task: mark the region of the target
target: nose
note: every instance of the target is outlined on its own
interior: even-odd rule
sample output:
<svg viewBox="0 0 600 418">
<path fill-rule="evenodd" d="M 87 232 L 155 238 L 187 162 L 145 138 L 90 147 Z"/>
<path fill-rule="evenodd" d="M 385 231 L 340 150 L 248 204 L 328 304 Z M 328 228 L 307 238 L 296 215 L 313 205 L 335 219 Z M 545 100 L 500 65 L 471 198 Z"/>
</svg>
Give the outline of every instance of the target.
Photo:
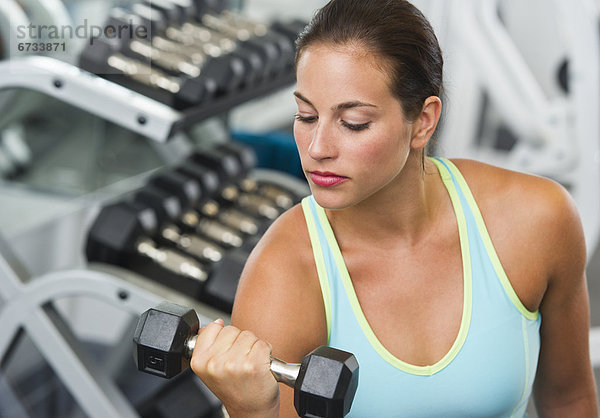
<svg viewBox="0 0 600 418">
<path fill-rule="evenodd" d="M 308 154 L 312 159 L 317 160 L 334 159 L 337 155 L 337 148 L 335 141 L 334 133 L 332 130 L 324 120 L 320 119 L 317 123 L 316 129 L 314 131 L 312 139 L 308 149 Z"/>
</svg>

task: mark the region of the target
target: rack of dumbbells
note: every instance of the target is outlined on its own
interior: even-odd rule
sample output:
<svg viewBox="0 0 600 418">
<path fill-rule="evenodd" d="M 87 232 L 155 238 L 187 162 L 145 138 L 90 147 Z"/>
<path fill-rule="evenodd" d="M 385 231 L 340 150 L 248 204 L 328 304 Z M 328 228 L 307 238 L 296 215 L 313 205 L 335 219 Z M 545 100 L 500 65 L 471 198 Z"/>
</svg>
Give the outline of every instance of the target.
<svg viewBox="0 0 600 418">
<path fill-rule="evenodd" d="M 255 163 L 254 153 L 248 148 L 229 142 L 192 154 L 184 162 L 161 171 L 149 178 L 146 184 L 126 198 L 103 207 L 89 231 L 86 248 L 88 261 L 105 263 L 121 266 L 153 279 L 226 313 L 231 313 L 238 281 L 248 255 L 267 228 L 284 210 L 299 202 L 300 197 L 296 192 L 276 183 L 253 179 L 247 176 Z"/>
<path fill-rule="evenodd" d="M 113 38 L 94 38 L 81 54 L 80 67 L 181 111 L 182 115 L 174 130 L 222 112 L 252 98 L 259 97 L 294 81 L 294 40 L 304 24 L 299 21 L 273 23 L 269 26 L 253 22 L 236 13 L 223 9 L 225 2 L 214 2 L 213 8 L 204 0 L 144 0 L 128 9 L 114 8 L 105 24 L 105 28 L 118 28 L 121 36 Z"/>
<path fill-rule="evenodd" d="M 88 265 L 36 275 L 31 274 L 0 235 L 0 347 L 0 367 L 9 363 L 20 335 L 26 334 L 85 415 L 92 417 L 178 416 L 213 417 L 221 413 L 220 404 L 189 370 L 168 382 L 135 371 L 131 349 L 132 327 L 125 326 L 117 347 L 109 347 L 100 366 L 54 302 L 68 297 L 89 297 L 113 306 L 133 317 L 132 325 L 141 313 L 165 299 L 195 309 L 202 324 L 219 316 L 228 319 L 242 267 L 254 245 L 276 217 L 299 200 L 306 187 L 283 176 L 278 179 L 254 169 L 256 158 L 248 149 L 230 142 L 216 142 L 197 149 L 188 143 L 183 150 L 196 149 L 148 177 L 143 186 L 107 198 L 80 212 L 91 215 L 84 250 Z M 254 98 L 264 96 L 294 82 L 294 39 L 303 27 L 303 22 L 259 24 L 223 7 L 226 2 L 203 0 L 143 0 L 127 9 L 112 9 L 105 26 L 147 28 L 148 38 L 93 38 L 79 56 L 79 67 L 45 56 L 16 57 L 0 62 L 0 89 L 21 89 L 40 92 L 161 144 L 176 136 L 187 137 L 186 129 Z"/>
<path fill-rule="evenodd" d="M 256 179 L 249 176 L 256 162 L 255 154 L 248 148 L 228 141 L 192 154 L 182 162 L 153 174 L 144 185 L 127 196 L 104 206 L 90 227 L 86 245 L 86 256 L 91 263 L 114 265 L 153 280 L 157 285 L 167 287 L 225 315 L 231 312 L 238 282 L 245 262 L 255 244 L 268 227 L 282 212 L 298 202 L 301 196 L 298 189 L 290 188 L 281 182 Z M 137 407 L 142 416 L 188 416 L 209 417 L 215 412 L 197 378 L 189 370 L 175 379 L 161 383 L 160 388 L 149 400 L 141 403 Z M 195 401 L 181 410 L 180 401 L 185 398 Z"/>
</svg>

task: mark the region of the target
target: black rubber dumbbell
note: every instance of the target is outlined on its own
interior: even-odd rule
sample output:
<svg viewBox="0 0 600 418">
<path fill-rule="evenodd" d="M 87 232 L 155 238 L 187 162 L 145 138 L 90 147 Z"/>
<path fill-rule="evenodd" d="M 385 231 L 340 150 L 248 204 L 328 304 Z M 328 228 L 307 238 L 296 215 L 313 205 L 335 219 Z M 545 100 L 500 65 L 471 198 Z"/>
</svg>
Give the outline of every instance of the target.
<svg viewBox="0 0 600 418">
<path fill-rule="evenodd" d="M 208 77 L 215 80 L 219 90 L 231 91 L 236 89 L 243 83 L 245 70 L 244 63 L 237 57 L 230 55 L 228 50 L 223 49 L 220 45 L 205 40 L 204 42 L 197 40 L 193 42 L 182 43 L 180 39 L 168 39 L 170 34 L 180 30 L 180 21 L 186 18 L 181 9 L 166 0 L 148 1 L 136 4 L 132 8 L 132 12 L 141 17 L 143 21 L 157 29 L 151 39 L 152 46 L 158 50 L 182 55 L 187 57 L 197 64 L 202 67 L 202 73 L 204 77 Z M 202 57 L 197 59 L 199 53 Z"/>
<path fill-rule="evenodd" d="M 180 73 L 192 77 L 197 77 L 203 83 L 207 84 L 207 98 L 211 97 L 218 92 L 227 92 L 236 90 L 245 82 L 246 70 L 244 61 L 239 57 L 218 49 L 216 45 L 217 51 L 207 50 L 202 42 L 196 41 L 185 44 L 169 38 L 168 34 L 175 29 L 170 25 L 186 17 L 181 14 L 181 9 L 173 6 L 170 2 L 163 0 L 135 4 L 130 12 L 118 8 L 112 11 L 109 20 L 113 25 L 126 25 L 136 21 L 144 28 L 151 28 L 151 35 L 147 40 L 138 39 L 124 44 L 123 53 L 134 58 L 143 57 L 164 70 L 176 75 Z"/>
<path fill-rule="evenodd" d="M 140 60 L 129 57 L 119 52 L 118 47 L 103 40 L 95 39 L 82 52 L 79 64 L 82 69 L 91 72 L 137 92 L 161 102 L 176 109 L 182 109 L 199 104 L 210 97 L 211 83 L 207 83 L 188 77 L 179 77 L 171 75 Z"/>
<path fill-rule="evenodd" d="M 197 14 L 197 10 L 193 0 L 165 0 L 174 5 L 179 11 L 179 24 L 182 25 L 186 22 L 192 21 Z"/>
<path fill-rule="evenodd" d="M 208 237 L 227 247 L 240 247 L 240 242 L 243 241 L 242 247 L 250 251 L 254 246 L 248 247 L 247 244 L 255 241 L 248 239 L 264 232 L 264 228 L 260 220 L 230 207 L 224 207 L 211 198 L 211 194 L 202 193 L 202 198 L 198 198 L 197 190 L 202 188 L 199 181 L 192 175 L 186 174 L 186 170 L 180 166 L 177 170 L 164 172 L 152 177 L 149 183 L 178 198 L 182 206 L 188 208 L 180 215 L 180 221 L 185 225 L 200 234 Z"/>
<path fill-rule="evenodd" d="M 236 53 L 250 58 L 246 64 L 256 77 L 254 82 L 260 82 L 280 73 L 282 69 L 286 67 L 291 68 L 294 56 L 294 47 L 292 42 L 286 37 L 275 31 L 271 31 L 264 25 L 253 25 L 264 27 L 264 30 L 254 32 L 248 29 L 251 24 L 245 19 L 245 26 L 235 22 L 220 14 L 225 10 L 224 2 L 208 2 L 196 0 L 194 4 L 197 12 L 195 22 L 187 22 L 190 24 L 183 25 L 183 29 L 200 30 L 203 38 L 208 37 L 215 40 L 237 43 Z"/>
<path fill-rule="evenodd" d="M 179 173 L 167 171 L 154 176 L 150 179 L 148 184 L 136 193 L 134 199 L 150 206 L 156 210 L 160 220 L 174 224 L 181 225 L 189 230 L 192 230 L 194 234 L 218 245 L 226 249 L 243 247 L 245 236 L 239 231 L 219 221 L 217 217 L 210 217 L 195 208 L 201 206 L 198 182 Z"/>
<path fill-rule="evenodd" d="M 159 50 L 188 56 L 193 61 L 202 66 L 202 76 L 215 80 L 218 93 L 228 93 L 237 89 L 242 86 L 247 87 L 256 83 L 261 76 L 264 64 L 257 53 L 237 48 L 235 42 L 231 41 L 225 46 L 222 41 L 213 37 L 208 29 L 199 27 L 196 23 L 189 21 L 194 12 L 187 7 L 185 0 L 145 0 L 142 4 L 138 4 L 133 7 L 133 11 L 143 17 L 145 22 L 156 29 L 157 34 L 152 37 L 152 45 Z M 197 58 L 200 53 L 204 58 Z"/>
<path fill-rule="evenodd" d="M 201 235 L 193 233 L 184 230 L 176 223 L 182 213 L 181 203 L 176 196 L 170 195 L 160 189 L 150 186 L 146 186 L 136 192 L 133 197 L 133 202 L 143 207 L 154 211 L 154 215 L 158 221 L 159 227 L 155 237 L 163 243 L 167 243 L 175 246 L 180 250 L 185 252 L 206 263 L 215 263 L 220 261 L 224 256 L 226 249 L 217 242 Z"/>
<path fill-rule="evenodd" d="M 181 232 L 176 226 L 167 224 L 161 225 L 154 209 L 139 201 L 122 201 L 103 208 L 89 231 L 86 246 L 87 260 L 121 266 L 153 279 L 225 312 L 231 312 L 239 280 L 249 252 L 239 249 L 225 250 L 199 237 Z"/>
<path fill-rule="evenodd" d="M 257 158 L 255 152 L 249 147 L 234 141 L 227 141 L 216 146 L 215 151 L 235 157 L 238 161 L 242 170 L 241 177 L 243 178 L 238 182 L 244 191 L 259 194 L 273 200 L 278 207 L 284 210 L 291 208 L 294 204 L 299 202 L 300 198 L 290 191 L 280 186 L 264 180 L 258 181 L 248 177 L 250 171 L 256 167 L 257 163 Z"/>
<path fill-rule="evenodd" d="M 294 388 L 294 405 L 299 416 L 304 417 L 342 417 L 349 413 L 358 384 L 359 367 L 356 358 L 350 353 L 322 345 L 304 358 L 301 364 L 289 364 L 275 358 L 271 357 L 271 372 L 276 380 Z M 187 368 L 194 348 L 199 327 L 198 318 L 194 310 L 164 301 L 156 307 L 144 312 L 139 319 L 134 335 L 134 356 L 138 370 L 166 378 L 171 378 Z"/>
<path fill-rule="evenodd" d="M 210 198 L 202 202 L 198 210 L 201 214 L 217 219 L 222 223 L 252 237 L 264 233 L 270 224 L 270 221 L 265 222 L 264 219 L 253 216 L 241 210 L 233 205 L 233 202 L 229 201 L 224 205 L 215 200 L 220 194 L 221 185 L 215 171 L 199 165 L 191 161 L 187 161 L 173 168 L 175 172 L 183 174 L 185 176 L 196 180 L 203 185 L 204 195 Z M 214 178 L 218 180 L 215 183 L 206 180 Z M 212 186 L 217 183 L 217 187 Z"/>
<path fill-rule="evenodd" d="M 253 216 L 258 216 L 270 222 L 274 221 L 282 212 L 272 199 L 258 194 L 246 192 L 240 188 L 238 184 L 245 176 L 244 170 L 240 163 L 235 156 L 226 154 L 215 149 L 206 149 L 189 155 L 188 160 L 203 167 L 216 172 L 223 186 L 217 200 L 220 202 L 232 204 L 251 214 Z"/>
<path fill-rule="evenodd" d="M 199 298 L 205 281 L 208 279 L 208 270 L 203 264 L 179 251 L 160 245 L 152 238 L 159 230 L 159 225 L 154 211 L 149 208 L 134 202 L 118 202 L 104 207 L 96 218 L 88 233 L 85 252 L 88 261 L 105 263 L 124 267 L 150 277 L 157 279 L 163 283 L 193 297 Z"/>
<path fill-rule="evenodd" d="M 263 79 L 267 80 L 276 77 L 285 70 L 289 69 L 290 65 L 293 61 L 294 49 L 288 38 L 276 32 L 268 31 L 263 36 L 257 36 L 253 33 L 248 28 L 240 27 L 233 23 L 225 20 L 219 16 L 208 13 L 202 16 L 200 21 L 204 26 L 237 42 L 240 49 L 245 50 L 252 51 L 258 54 L 263 62 L 264 67 L 264 72 Z"/>
<path fill-rule="evenodd" d="M 276 66 L 278 71 L 290 72 L 294 67 L 295 53 L 295 39 L 290 39 L 289 36 L 274 28 L 273 25 L 268 25 L 254 21 L 230 9 L 227 9 L 218 14 L 218 17 L 231 25 L 245 28 L 254 34 L 255 40 L 261 43 L 269 42 L 273 44 L 277 50 L 279 57 L 279 61 Z"/>
<path fill-rule="evenodd" d="M 234 301 L 238 283 L 247 259 L 251 250 L 256 244 L 256 240 L 250 239 L 243 240 L 230 229 L 219 224 L 215 221 L 208 219 L 200 220 L 193 228 L 195 233 L 188 233 L 179 229 L 177 221 L 182 218 L 182 202 L 177 195 L 150 184 L 137 192 L 134 196 L 134 201 L 147 206 L 155 210 L 155 215 L 162 224 L 157 235 L 157 240 L 167 241 L 189 255 L 203 262 L 208 276 L 196 297 L 210 305 L 225 312 L 231 312 Z M 236 245 L 224 247 L 227 243 Z"/>
</svg>

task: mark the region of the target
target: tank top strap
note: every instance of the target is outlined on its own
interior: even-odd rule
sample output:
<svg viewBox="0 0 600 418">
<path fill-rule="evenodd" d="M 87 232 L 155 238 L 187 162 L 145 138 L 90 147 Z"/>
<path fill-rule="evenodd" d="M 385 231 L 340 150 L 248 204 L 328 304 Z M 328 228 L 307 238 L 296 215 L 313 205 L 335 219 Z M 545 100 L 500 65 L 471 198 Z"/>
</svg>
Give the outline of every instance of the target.
<svg viewBox="0 0 600 418">
<path fill-rule="evenodd" d="M 490 236 L 478 205 L 465 179 L 454 163 L 452 163 L 449 159 L 436 157 L 430 159 L 437 167 L 442 180 L 451 179 L 461 198 L 465 212 L 468 213 L 466 217 L 470 232 L 475 233 L 474 237 L 471 241 L 476 240 L 478 245 L 482 247 L 482 251 L 486 254 L 506 294 L 515 306 L 524 317 L 530 320 L 536 320 L 538 316 L 538 312 L 530 312 L 522 303 L 511 284 L 496 251 Z"/>
<path fill-rule="evenodd" d="M 312 195 L 305 197 L 302 201 L 302 207 L 306 222 L 318 275 L 325 308 L 328 342 L 331 336 L 332 310 L 332 280 L 339 275 L 332 250 L 328 241 L 321 217 L 326 216 L 323 209 L 316 202 Z"/>
</svg>

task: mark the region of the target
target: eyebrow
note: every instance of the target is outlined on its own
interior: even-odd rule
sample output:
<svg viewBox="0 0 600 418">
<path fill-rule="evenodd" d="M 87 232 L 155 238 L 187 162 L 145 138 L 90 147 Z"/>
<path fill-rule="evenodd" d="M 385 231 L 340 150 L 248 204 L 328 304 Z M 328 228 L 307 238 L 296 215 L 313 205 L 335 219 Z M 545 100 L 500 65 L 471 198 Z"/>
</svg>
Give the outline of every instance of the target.
<svg viewBox="0 0 600 418">
<path fill-rule="evenodd" d="M 377 106 L 372 104 L 359 101 L 349 101 L 351 102 L 346 102 L 333 106 L 332 110 L 336 111 L 354 108 L 359 107 L 372 107 L 376 108 Z M 305 97 L 300 93 L 296 91 L 293 95 L 299 99 L 314 107 L 311 101 Z"/>
</svg>

